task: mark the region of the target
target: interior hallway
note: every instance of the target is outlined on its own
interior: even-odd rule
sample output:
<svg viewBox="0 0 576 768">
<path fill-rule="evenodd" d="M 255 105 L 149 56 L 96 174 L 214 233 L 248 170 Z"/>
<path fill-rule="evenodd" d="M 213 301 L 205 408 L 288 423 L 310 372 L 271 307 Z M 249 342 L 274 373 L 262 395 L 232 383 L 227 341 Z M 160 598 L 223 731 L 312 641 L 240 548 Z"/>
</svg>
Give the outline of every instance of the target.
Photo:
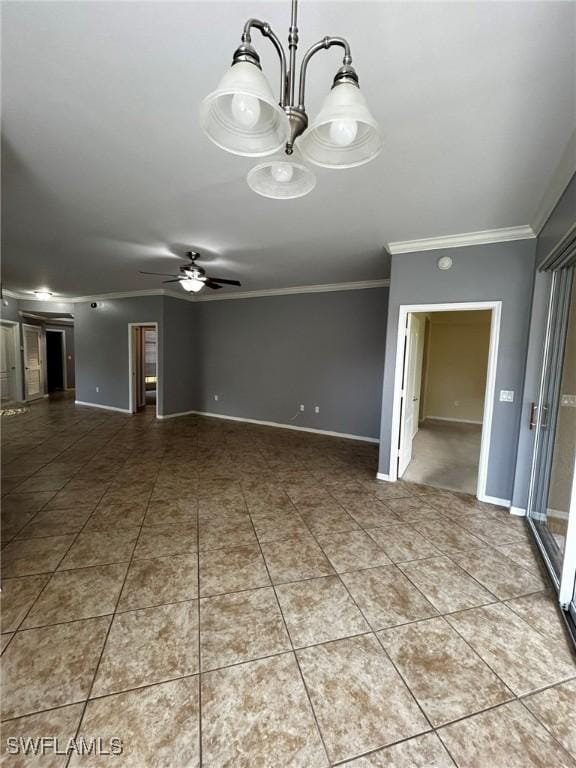
<svg viewBox="0 0 576 768">
<path fill-rule="evenodd" d="M 412 444 L 412 458 L 403 476 L 405 480 L 474 495 L 476 494 L 481 441 L 482 425 L 427 419 L 421 423 Z"/>
<path fill-rule="evenodd" d="M 133 417 L 80 407 L 64 397 L 33 405 L 27 414 L 4 419 L 2 595 L 3 738 L 57 735 L 64 741 L 77 736 L 122 739 L 121 766 L 318 768 L 344 762 L 353 767 L 437 768 L 575 768 L 573 714 L 576 708 L 576 664 L 523 519 L 465 496 L 405 482 L 392 484 L 376 481 L 376 445 L 194 416 L 158 422 L 148 411 Z M 70 765 L 109 765 L 112 758 L 72 756 Z"/>
</svg>

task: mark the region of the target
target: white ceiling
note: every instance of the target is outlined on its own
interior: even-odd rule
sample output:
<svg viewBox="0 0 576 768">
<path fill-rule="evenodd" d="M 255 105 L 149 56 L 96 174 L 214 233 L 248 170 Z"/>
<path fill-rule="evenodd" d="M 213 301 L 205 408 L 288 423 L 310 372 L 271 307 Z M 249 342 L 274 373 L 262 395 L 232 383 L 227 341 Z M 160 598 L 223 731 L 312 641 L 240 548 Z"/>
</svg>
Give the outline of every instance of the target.
<svg viewBox="0 0 576 768">
<path fill-rule="evenodd" d="M 386 278 L 389 266 L 383 248 L 384 243 L 531 224 L 575 126 L 575 4 L 571 2 L 465 3 L 301 2 L 299 23 L 303 50 L 327 33 L 349 38 L 362 87 L 384 134 L 384 150 L 375 162 L 355 170 L 318 172 L 318 185 L 310 196 L 294 201 L 272 201 L 254 195 L 245 184 L 245 174 L 254 162 L 220 151 L 203 136 L 197 118 L 200 99 L 214 87 L 229 64 L 244 22 L 250 15 L 267 19 L 284 40 L 289 22 L 289 2 L 24 2 L 3 4 L 3 286 L 19 292 L 46 286 L 63 297 L 154 288 L 160 283 L 137 273 L 142 269 L 172 272 L 178 263 L 173 255 L 191 246 L 208 253 L 212 274 L 241 279 L 244 290 Z M 332 51 L 319 54 L 309 66 L 308 112 L 316 112 L 342 56 Z M 273 87 L 277 88 L 278 70 L 272 47 L 255 32 L 254 39 Z"/>
</svg>

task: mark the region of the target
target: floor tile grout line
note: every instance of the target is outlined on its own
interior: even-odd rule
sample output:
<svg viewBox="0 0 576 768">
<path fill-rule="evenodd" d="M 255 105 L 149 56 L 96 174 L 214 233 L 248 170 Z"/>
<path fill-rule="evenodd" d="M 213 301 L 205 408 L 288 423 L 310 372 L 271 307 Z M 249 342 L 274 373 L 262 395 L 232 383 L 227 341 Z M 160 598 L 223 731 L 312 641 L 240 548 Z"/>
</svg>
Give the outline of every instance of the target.
<svg viewBox="0 0 576 768">
<path fill-rule="evenodd" d="M 536 714 L 530 710 L 530 709 L 522 699 L 518 699 L 520 706 L 539 723 L 565 754 L 576 764 L 576 757 L 569 751 L 555 734 L 551 730 L 545 722 Z"/>
<path fill-rule="evenodd" d="M 196 504 L 196 571 L 197 593 L 197 631 L 198 653 L 197 657 L 198 669 L 198 761 L 199 765 L 198 768 L 202 768 L 203 762 L 203 728 L 202 685 L 203 666 L 202 661 L 201 609 L 200 596 L 200 530 L 199 507 L 199 502 L 197 499 Z"/>
<path fill-rule="evenodd" d="M 245 503 L 254 533 L 258 542 L 258 547 L 267 572 L 268 576 L 284 626 L 291 648 L 291 653 L 296 664 L 305 693 L 308 701 L 311 713 L 314 720 L 319 738 L 325 753 L 328 764 L 331 764 L 330 755 L 328 751 L 323 732 L 322 732 L 309 690 L 304 677 L 292 638 L 275 586 L 272 581 L 267 561 L 257 536 L 255 527 L 246 502 L 245 494 L 243 493 Z"/>
</svg>

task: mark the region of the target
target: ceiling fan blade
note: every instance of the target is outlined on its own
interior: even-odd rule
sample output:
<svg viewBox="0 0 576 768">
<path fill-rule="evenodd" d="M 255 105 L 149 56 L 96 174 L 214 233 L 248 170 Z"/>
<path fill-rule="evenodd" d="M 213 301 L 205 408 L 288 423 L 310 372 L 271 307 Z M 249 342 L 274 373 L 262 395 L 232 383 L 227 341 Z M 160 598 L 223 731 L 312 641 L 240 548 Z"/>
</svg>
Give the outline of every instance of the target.
<svg viewBox="0 0 576 768">
<path fill-rule="evenodd" d="M 167 283 L 180 282 L 185 278 L 182 278 L 178 277 L 178 278 L 162 281 L 162 283 Z"/>
<path fill-rule="evenodd" d="M 216 282 L 224 285 L 228 285 L 241 286 L 241 282 L 237 280 L 222 279 L 213 277 L 209 277 L 208 279 L 214 282 Z"/>
<path fill-rule="evenodd" d="M 210 288 L 213 289 L 220 289 L 223 287 L 222 286 L 215 282 L 209 279 L 208 278 L 205 282 L 205 286 Z"/>
<path fill-rule="evenodd" d="M 149 275 L 165 276 L 170 277 L 175 277 L 177 276 L 172 273 L 160 273 L 143 271 L 139 271 L 140 274 Z"/>
</svg>

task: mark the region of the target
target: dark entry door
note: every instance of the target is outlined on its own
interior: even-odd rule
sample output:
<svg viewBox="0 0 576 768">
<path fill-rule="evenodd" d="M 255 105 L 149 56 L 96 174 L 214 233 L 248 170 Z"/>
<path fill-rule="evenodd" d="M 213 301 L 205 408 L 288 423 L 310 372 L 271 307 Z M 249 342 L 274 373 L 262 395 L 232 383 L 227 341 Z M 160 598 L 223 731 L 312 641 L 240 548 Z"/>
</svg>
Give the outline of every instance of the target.
<svg viewBox="0 0 576 768">
<path fill-rule="evenodd" d="M 64 389 L 63 352 L 63 334 L 58 331 L 46 331 L 47 369 L 47 376 L 48 392 L 51 392 Z"/>
</svg>

